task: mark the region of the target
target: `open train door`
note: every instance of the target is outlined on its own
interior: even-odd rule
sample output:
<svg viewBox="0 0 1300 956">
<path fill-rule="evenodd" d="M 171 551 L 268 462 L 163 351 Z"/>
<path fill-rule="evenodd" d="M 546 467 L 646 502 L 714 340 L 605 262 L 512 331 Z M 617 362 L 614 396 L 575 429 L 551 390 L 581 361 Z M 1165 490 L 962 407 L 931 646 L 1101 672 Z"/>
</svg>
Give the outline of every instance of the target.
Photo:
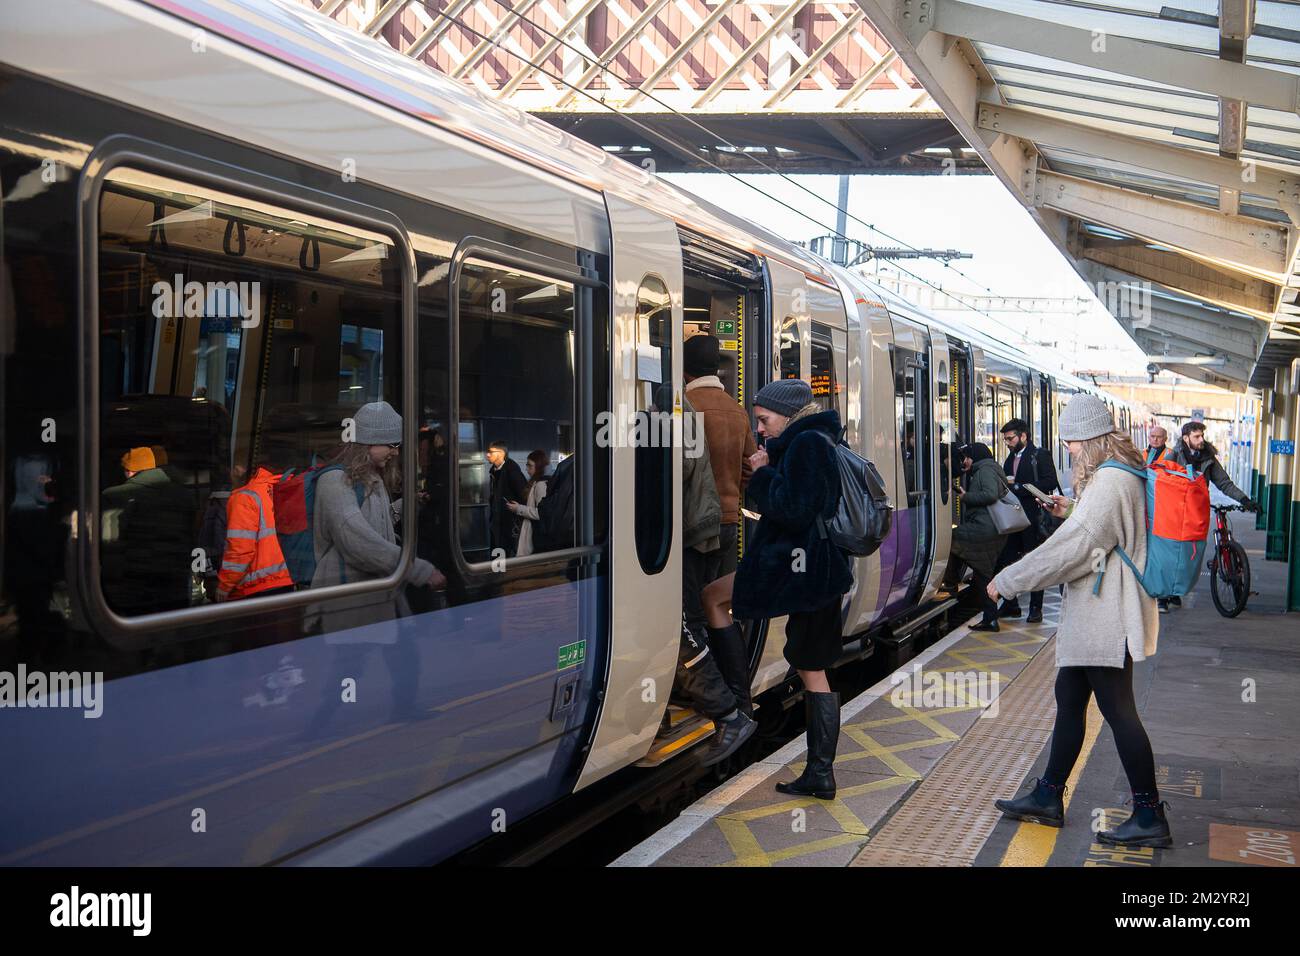
<svg viewBox="0 0 1300 956">
<path fill-rule="evenodd" d="M 682 626 L 681 525 L 681 362 L 683 269 L 677 228 L 673 220 L 606 194 L 612 237 L 612 255 L 611 426 L 611 512 L 609 525 L 610 651 L 602 701 L 590 750 L 575 789 L 581 789 L 643 756 L 652 744 L 671 692 Z M 650 440 L 628 448 L 626 423 L 647 414 L 654 426 L 645 431 Z"/>
</svg>

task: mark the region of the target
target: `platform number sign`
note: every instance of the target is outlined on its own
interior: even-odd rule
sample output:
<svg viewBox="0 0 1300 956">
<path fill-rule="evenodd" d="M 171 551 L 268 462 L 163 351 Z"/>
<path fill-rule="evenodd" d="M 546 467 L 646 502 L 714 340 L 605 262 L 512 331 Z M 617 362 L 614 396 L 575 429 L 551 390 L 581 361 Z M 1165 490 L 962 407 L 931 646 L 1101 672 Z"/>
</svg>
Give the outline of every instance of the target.
<svg viewBox="0 0 1300 956">
<path fill-rule="evenodd" d="M 1269 448 L 1269 453 L 1279 455 L 1294 455 L 1294 440 L 1270 439 Z"/>
</svg>

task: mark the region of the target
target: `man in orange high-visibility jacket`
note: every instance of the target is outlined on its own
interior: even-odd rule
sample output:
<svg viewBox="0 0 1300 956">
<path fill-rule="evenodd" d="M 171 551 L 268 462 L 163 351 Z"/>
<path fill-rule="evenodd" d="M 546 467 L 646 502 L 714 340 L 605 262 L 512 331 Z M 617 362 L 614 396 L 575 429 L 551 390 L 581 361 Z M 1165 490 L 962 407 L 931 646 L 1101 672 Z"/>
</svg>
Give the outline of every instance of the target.
<svg viewBox="0 0 1300 956">
<path fill-rule="evenodd" d="M 274 517 L 272 487 L 282 476 L 260 466 L 248 483 L 230 494 L 227 506 L 227 529 L 224 551 L 218 577 L 217 601 L 222 601 L 293 590 L 293 583 L 277 538 Z"/>
</svg>

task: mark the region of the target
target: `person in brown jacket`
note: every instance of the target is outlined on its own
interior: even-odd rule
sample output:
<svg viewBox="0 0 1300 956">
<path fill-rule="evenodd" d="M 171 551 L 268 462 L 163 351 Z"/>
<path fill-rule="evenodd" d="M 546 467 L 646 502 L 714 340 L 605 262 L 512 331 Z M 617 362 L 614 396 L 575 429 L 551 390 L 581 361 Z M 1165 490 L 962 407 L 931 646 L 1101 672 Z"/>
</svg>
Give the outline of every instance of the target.
<svg viewBox="0 0 1300 956">
<path fill-rule="evenodd" d="M 706 585 L 735 571 L 738 563 L 738 536 L 741 504 L 752 469 L 748 459 L 757 449 L 747 413 L 725 389 L 719 377 L 720 340 L 711 334 L 698 334 L 684 341 L 683 364 L 688 400 L 702 419 L 711 468 L 721 503 L 720 547 L 684 567 L 684 593 L 690 597 L 686 610 L 689 625 L 705 625 L 706 617 L 700 594 Z M 748 669 L 743 636 L 735 622 L 723 628 L 707 627 L 708 642 L 728 683 L 746 714 L 752 713 Z"/>
</svg>

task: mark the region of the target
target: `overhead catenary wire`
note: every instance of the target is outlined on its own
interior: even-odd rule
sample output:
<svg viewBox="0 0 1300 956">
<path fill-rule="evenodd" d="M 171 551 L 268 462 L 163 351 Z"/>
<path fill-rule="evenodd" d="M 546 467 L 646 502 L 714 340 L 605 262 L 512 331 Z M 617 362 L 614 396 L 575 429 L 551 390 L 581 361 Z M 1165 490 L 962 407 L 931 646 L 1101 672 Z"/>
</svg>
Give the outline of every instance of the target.
<svg viewBox="0 0 1300 956">
<path fill-rule="evenodd" d="M 847 209 L 819 194 L 780 170 L 767 164 L 755 156 L 750 156 L 748 160 L 787 182 L 864 227 L 892 242 L 896 242 L 914 251 L 920 251 L 920 248 L 854 215 Z M 621 76 L 609 66 L 596 60 L 592 65 L 631 90 L 646 97 L 729 148 L 741 152 L 742 148 L 689 115 L 678 110 L 651 91 L 631 82 L 628 77 Z M 486 36 L 460 19 L 438 11 L 438 15 L 481 38 L 553 79 L 557 79 L 567 87 L 592 99 L 629 122 L 635 122 L 604 101 L 504 46 L 501 38 Z M 593 54 L 574 45 L 542 24 L 520 12 L 512 14 L 514 24 L 524 22 L 586 60 Z M 998 296 L 995 291 L 945 261 L 946 268 L 992 296 Z M 665 132 L 657 131 L 638 123 L 643 130 L 652 133 L 652 138 L 671 139 Z M 701 161 L 738 179 L 737 175 L 700 156 Z M 1028 315 L 1036 314 L 1016 304 L 1015 309 Z M 677 143 L 687 152 L 693 152 L 688 145 Z M 836 235 L 843 239 L 848 237 L 831 230 Z M 1028 338 L 1017 329 L 1016 334 Z M 939 291 L 946 291 L 927 282 Z M 1000 322 L 1007 329 L 1013 328 Z"/>
<path fill-rule="evenodd" d="M 504 46 L 503 41 L 485 34 L 456 17 L 449 15 L 443 11 L 436 11 L 434 15 L 450 21 L 481 40 L 490 43 L 510 56 L 521 61 L 540 73 L 578 93 L 620 117 L 623 121 L 639 128 L 644 132 L 651 134 L 652 138 L 668 138 L 665 134 L 649 127 L 635 119 L 619 112 L 617 108 L 567 80 L 563 77 L 548 70 L 542 65 Z M 717 171 L 733 179 L 767 199 L 798 215 L 834 236 L 848 241 L 852 241 L 849 237 L 798 208 L 778 198 L 705 157 L 699 157 L 702 161 Z M 1024 332 L 998 319 L 989 313 L 970 304 L 949 293 L 936 283 L 895 264 L 895 268 L 919 282 L 945 295 L 963 307 L 1010 331 L 1022 340 L 1028 342 L 1028 338 Z M 807 192 L 838 211 L 841 207 L 820 196 L 776 170 L 771 171 Z M 892 240 L 914 249 L 917 248 L 864 222 L 855 216 L 850 217 Z M 719 139 L 724 139 L 701 126 L 707 132 Z M 993 293 L 988 287 L 981 286 L 986 291 Z M 588 55 L 570 47 L 584 56 Z M 653 99 L 653 94 L 645 94 Z M 772 169 L 763 164 L 765 168 Z"/>
</svg>

